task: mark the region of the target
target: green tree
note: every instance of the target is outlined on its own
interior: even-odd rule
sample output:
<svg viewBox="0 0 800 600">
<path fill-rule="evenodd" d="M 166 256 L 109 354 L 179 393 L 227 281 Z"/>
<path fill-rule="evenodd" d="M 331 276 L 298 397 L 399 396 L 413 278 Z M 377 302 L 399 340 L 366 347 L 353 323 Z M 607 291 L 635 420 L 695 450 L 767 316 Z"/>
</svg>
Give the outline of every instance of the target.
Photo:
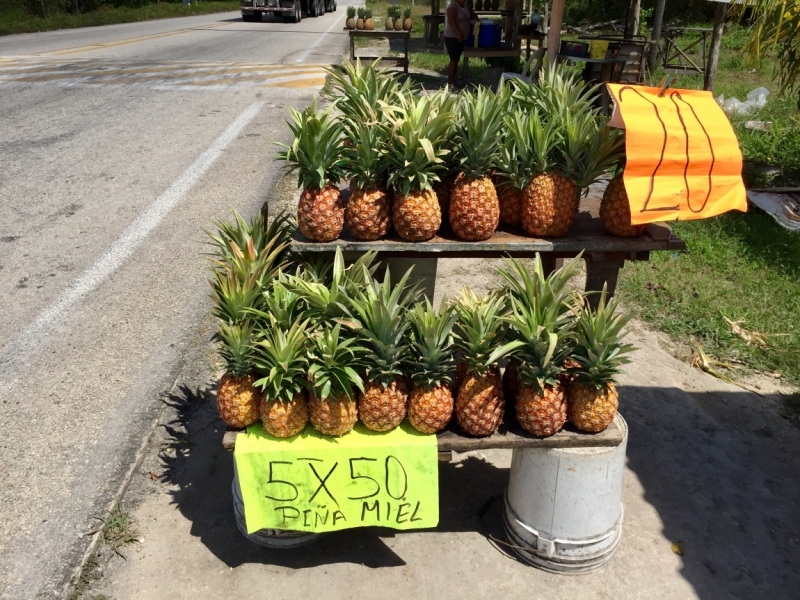
<svg viewBox="0 0 800 600">
<path fill-rule="evenodd" d="M 800 71 L 800 0 L 748 0 L 737 8 L 742 16 L 748 8 L 752 8 L 752 19 L 751 34 L 745 49 L 751 58 L 758 61 L 768 55 L 774 55 L 776 59 L 775 74 L 779 80 L 782 92 L 793 91 L 799 87 Z"/>
</svg>

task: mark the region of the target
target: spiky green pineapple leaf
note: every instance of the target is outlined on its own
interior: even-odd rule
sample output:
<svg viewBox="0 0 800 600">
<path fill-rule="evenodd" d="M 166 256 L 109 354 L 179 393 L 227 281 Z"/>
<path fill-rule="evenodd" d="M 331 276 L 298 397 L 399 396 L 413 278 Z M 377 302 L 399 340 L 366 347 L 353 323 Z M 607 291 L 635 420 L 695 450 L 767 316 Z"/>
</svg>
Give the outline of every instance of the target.
<svg viewBox="0 0 800 600">
<path fill-rule="evenodd" d="M 468 179 L 484 178 L 496 165 L 499 152 L 500 134 L 503 123 L 502 106 L 498 103 L 496 95 L 487 88 L 480 86 L 476 92 L 462 92 L 457 110 L 458 118 L 454 123 L 453 150 L 456 164 Z"/>
<path fill-rule="evenodd" d="M 332 327 L 325 326 L 310 337 L 308 378 L 311 393 L 320 400 L 339 398 L 344 395 L 352 401 L 355 397 L 355 389 L 363 390 L 363 381 L 356 369 L 360 367 L 360 362 L 367 349 L 357 345 L 355 338 L 346 338 L 341 335 L 341 325 L 337 324 Z"/>
<path fill-rule="evenodd" d="M 455 343 L 454 329 L 457 317 L 452 305 L 444 298 L 436 310 L 427 297 L 421 302 L 416 302 L 406 314 L 409 325 L 410 352 L 405 361 L 404 367 L 411 377 L 415 385 L 420 386 L 427 390 L 439 385 L 450 383 L 455 361 L 454 357 Z"/>
<path fill-rule="evenodd" d="M 303 394 L 308 385 L 306 374 L 308 369 L 307 342 L 309 320 L 296 320 L 286 329 L 270 315 L 269 323 L 262 336 L 253 346 L 252 363 L 256 370 L 264 375 L 253 383 L 264 392 L 265 399 L 286 402 L 293 400 L 297 396 Z"/>
</svg>

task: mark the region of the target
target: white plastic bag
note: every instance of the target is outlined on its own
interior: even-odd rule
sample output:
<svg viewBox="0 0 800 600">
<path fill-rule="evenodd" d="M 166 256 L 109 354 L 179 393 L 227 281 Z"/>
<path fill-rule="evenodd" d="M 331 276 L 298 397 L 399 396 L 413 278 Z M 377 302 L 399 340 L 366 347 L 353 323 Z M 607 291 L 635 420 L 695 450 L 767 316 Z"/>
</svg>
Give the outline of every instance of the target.
<svg viewBox="0 0 800 600">
<path fill-rule="evenodd" d="M 726 98 L 722 95 L 715 99 L 727 114 L 733 114 L 744 115 L 749 113 L 756 109 L 760 109 L 766 106 L 768 96 L 770 91 L 763 87 L 759 87 L 748 92 L 746 101 L 742 102 L 736 97 Z"/>
</svg>

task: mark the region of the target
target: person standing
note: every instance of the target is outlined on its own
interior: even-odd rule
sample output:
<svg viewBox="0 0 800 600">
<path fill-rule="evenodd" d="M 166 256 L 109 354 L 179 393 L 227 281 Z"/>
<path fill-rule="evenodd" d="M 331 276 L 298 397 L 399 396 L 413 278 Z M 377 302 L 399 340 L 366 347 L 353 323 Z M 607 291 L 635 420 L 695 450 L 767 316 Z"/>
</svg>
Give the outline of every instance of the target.
<svg viewBox="0 0 800 600">
<path fill-rule="evenodd" d="M 455 87 L 458 63 L 464 50 L 465 41 L 470 34 L 470 19 L 478 20 L 477 14 L 465 7 L 466 0 L 451 0 L 447 6 L 444 33 L 444 41 L 450 60 L 448 67 L 448 85 Z"/>
</svg>

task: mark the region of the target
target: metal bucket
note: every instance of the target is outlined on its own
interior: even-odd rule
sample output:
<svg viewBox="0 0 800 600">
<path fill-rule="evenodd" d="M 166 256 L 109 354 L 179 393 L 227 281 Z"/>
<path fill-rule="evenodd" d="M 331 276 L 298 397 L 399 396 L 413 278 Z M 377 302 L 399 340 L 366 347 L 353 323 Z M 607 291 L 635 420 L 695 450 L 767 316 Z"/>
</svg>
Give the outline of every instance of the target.
<svg viewBox="0 0 800 600">
<path fill-rule="evenodd" d="M 615 447 L 560 449 L 528 448 L 514 449 L 509 484 L 505 499 L 504 524 L 507 538 L 513 550 L 520 558 L 534 566 L 553 573 L 576 574 L 592 571 L 609 561 L 619 545 L 623 520 L 622 491 L 628 428 L 623 418 L 617 414 L 615 423 L 624 436 L 622 442 Z"/>
<path fill-rule="evenodd" d="M 306 545 L 318 540 L 322 534 L 274 529 L 263 529 L 248 535 L 245 522 L 244 505 L 239 484 L 238 477 L 234 460 L 234 478 L 232 484 L 233 505 L 236 524 L 240 532 L 250 541 L 260 546 L 275 549 L 289 549 Z"/>
</svg>

